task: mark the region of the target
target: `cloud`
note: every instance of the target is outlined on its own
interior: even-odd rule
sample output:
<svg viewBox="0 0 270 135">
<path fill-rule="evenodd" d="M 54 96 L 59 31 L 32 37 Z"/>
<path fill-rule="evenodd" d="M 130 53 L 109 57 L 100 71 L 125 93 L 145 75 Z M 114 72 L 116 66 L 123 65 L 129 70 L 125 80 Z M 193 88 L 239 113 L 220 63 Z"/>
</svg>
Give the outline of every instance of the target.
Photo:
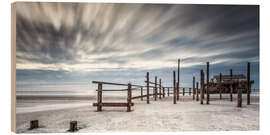
<svg viewBox="0 0 270 135">
<path fill-rule="evenodd" d="M 111 69 L 129 69 L 146 70 L 176 67 L 175 60 L 179 58 L 183 60 L 182 67 L 190 67 L 204 64 L 207 60 L 217 64 L 229 62 L 238 63 L 242 61 L 259 61 L 259 6 L 255 5 L 200 5 L 146 4 L 80 3 L 51 3 L 19 2 L 17 5 L 17 20 L 16 24 L 17 28 L 17 69 L 26 70 L 41 70 L 93 72 Z"/>
</svg>

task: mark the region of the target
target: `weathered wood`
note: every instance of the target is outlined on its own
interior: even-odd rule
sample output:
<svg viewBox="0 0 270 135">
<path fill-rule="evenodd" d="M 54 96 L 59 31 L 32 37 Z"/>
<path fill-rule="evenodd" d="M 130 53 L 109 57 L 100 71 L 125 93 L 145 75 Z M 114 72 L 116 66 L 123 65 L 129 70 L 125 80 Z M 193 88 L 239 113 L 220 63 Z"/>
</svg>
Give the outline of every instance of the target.
<svg viewBox="0 0 270 135">
<path fill-rule="evenodd" d="M 163 98 L 165 98 L 165 88 L 163 86 Z"/>
<path fill-rule="evenodd" d="M 195 100 L 195 76 L 193 76 L 193 86 L 192 84 L 193 88 L 192 86 L 193 92 L 193 100 Z"/>
<path fill-rule="evenodd" d="M 220 101 L 222 98 L 222 74 L 220 72 L 219 83 L 219 89 L 220 97 Z"/>
<path fill-rule="evenodd" d="M 199 101 L 199 93 L 198 82 L 196 82 L 196 101 Z"/>
<path fill-rule="evenodd" d="M 162 89 L 161 86 L 161 79 L 159 79 L 159 93 L 161 93 L 161 89 Z M 161 99 L 161 94 L 159 95 L 159 99 Z"/>
<path fill-rule="evenodd" d="M 141 101 L 143 101 L 143 96 L 142 98 L 143 94 L 143 88 L 141 88 Z"/>
<path fill-rule="evenodd" d="M 124 103 L 123 101 L 123 103 L 111 102 L 104 102 L 103 101 L 102 106 L 107 107 L 127 107 L 128 105 L 128 103 Z M 93 103 L 93 106 L 98 106 L 98 103 Z M 130 106 L 134 106 L 134 103 L 130 103 Z"/>
<path fill-rule="evenodd" d="M 233 101 L 233 93 L 232 95 L 233 91 L 233 88 L 232 83 L 233 85 L 232 78 L 232 69 L 230 69 L 230 101 Z"/>
<path fill-rule="evenodd" d="M 204 86 L 204 74 L 202 69 L 201 72 L 201 81 L 200 85 L 201 83 L 200 94 L 200 104 L 203 104 L 203 100 L 204 90 L 203 92 Z"/>
<path fill-rule="evenodd" d="M 167 95 L 170 96 L 170 92 L 169 91 L 170 91 L 168 87 L 167 90 L 168 92 Z"/>
<path fill-rule="evenodd" d="M 182 93 L 184 97 L 185 94 L 185 88 L 183 88 L 183 92 Z"/>
<path fill-rule="evenodd" d="M 128 84 L 128 88 L 127 97 L 128 95 L 127 102 L 127 112 L 130 112 L 131 110 L 131 99 L 132 95 L 131 88 L 132 87 L 130 83 Z"/>
<path fill-rule="evenodd" d="M 92 81 L 92 83 L 97 83 L 100 84 L 98 83 L 102 84 L 113 85 L 128 86 L 128 84 L 116 83 L 109 82 L 97 81 Z M 148 86 L 136 85 L 133 84 L 132 86 L 137 87 L 146 87 Z"/>
<path fill-rule="evenodd" d="M 97 111 L 102 111 L 102 83 L 98 83 L 98 91 L 97 100 L 98 106 L 97 107 Z"/>
<path fill-rule="evenodd" d="M 176 90 L 177 92 L 176 88 L 176 84 L 175 75 L 175 71 L 173 71 L 173 80 L 174 92 L 173 99 L 173 103 L 176 104 L 176 92 L 177 94 Z"/>
<path fill-rule="evenodd" d="M 34 129 L 39 128 L 39 121 L 37 120 L 31 120 L 30 123 L 30 129 L 29 127 L 30 130 Z"/>
<path fill-rule="evenodd" d="M 179 99 L 179 95 L 180 89 L 179 91 L 180 87 L 180 59 L 178 59 L 178 73 L 177 71 L 178 75 L 177 78 L 178 76 L 177 81 L 177 102 Z"/>
<path fill-rule="evenodd" d="M 189 88 L 189 97 L 191 94 L 191 88 Z"/>
<path fill-rule="evenodd" d="M 157 99 L 157 76 L 155 76 L 155 97 L 154 98 L 156 102 Z"/>
<path fill-rule="evenodd" d="M 206 89 L 207 87 L 206 92 L 206 104 L 209 104 L 209 99 L 210 99 L 209 95 L 210 97 L 209 90 L 209 62 L 207 62 L 206 65 L 207 65 L 206 70 L 207 68 L 206 82 Z"/>
<path fill-rule="evenodd" d="M 72 121 L 71 120 L 70 125 L 69 131 L 71 132 L 74 132 L 78 130 L 77 123 L 77 121 Z"/>
<path fill-rule="evenodd" d="M 241 83 L 238 79 L 238 84 L 239 88 L 238 86 L 238 92 L 237 103 L 237 107 L 242 107 L 242 89 L 239 87 L 241 87 Z"/>
<path fill-rule="evenodd" d="M 149 97 L 149 72 L 147 72 L 147 77 L 146 75 L 147 82 L 146 86 L 147 84 L 147 104 L 150 104 Z"/>
<path fill-rule="evenodd" d="M 247 94 L 247 105 L 250 105 L 250 85 L 251 87 L 250 83 L 251 85 L 250 80 L 250 64 L 248 61 L 247 66 L 247 87 L 246 85 L 247 90 L 246 88 Z"/>
</svg>

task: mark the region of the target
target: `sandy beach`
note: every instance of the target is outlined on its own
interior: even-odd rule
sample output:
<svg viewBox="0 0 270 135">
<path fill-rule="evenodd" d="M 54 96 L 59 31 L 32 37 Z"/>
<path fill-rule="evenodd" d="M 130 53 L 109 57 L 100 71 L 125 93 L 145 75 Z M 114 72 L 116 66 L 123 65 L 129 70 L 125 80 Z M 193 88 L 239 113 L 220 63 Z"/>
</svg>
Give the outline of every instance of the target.
<svg viewBox="0 0 270 135">
<path fill-rule="evenodd" d="M 96 107 L 91 106 L 93 102 L 96 102 L 95 99 L 89 100 L 28 100 L 19 99 L 17 103 L 17 120 L 16 124 L 18 133 L 32 133 L 41 132 L 45 133 L 58 132 L 68 132 L 70 121 L 74 120 L 78 121 L 79 132 L 115 132 L 119 131 L 138 132 L 165 132 L 188 131 L 212 131 L 259 130 L 259 95 L 251 95 L 251 105 L 246 105 L 245 95 L 243 95 L 243 108 L 236 108 L 236 95 L 234 95 L 234 102 L 229 101 L 228 95 L 223 95 L 224 99 L 219 100 L 219 95 L 211 95 L 210 105 L 200 105 L 198 101 L 192 100 L 192 96 L 180 96 L 180 101 L 173 105 L 172 96 L 163 98 L 156 101 L 150 100 L 150 104 L 146 104 L 146 100 L 142 101 L 140 99 L 132 100 L 135 104 L 132 108 L 132 112 L 127 112 L 125 107 L 114 108 L 110 107 L 103 107 L 103 112 L 96 112 Z M 28 130 L 29 126 L 29 120 L 38 119 L 40 124 L 40 128 L 31 130 Z M 108 101 L 117 102 L 116 98 L 108 98 L 103 102 Z"/>
</svg>

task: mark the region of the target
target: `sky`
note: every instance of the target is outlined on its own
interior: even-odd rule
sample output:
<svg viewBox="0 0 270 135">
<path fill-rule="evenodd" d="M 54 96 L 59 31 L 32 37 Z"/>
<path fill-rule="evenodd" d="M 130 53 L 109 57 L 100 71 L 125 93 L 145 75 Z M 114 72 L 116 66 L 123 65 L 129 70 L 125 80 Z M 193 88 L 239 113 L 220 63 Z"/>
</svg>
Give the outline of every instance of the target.
<svg viewBox="0 0 270 135">
<path fill-rule="evenodd" d="M 17 76 L 16 81 L 17 91 L 22 90 L 89 90 L 98 87 L 91 83 L 93 80 L 137 84 L 144 84 L 146 72 L 150 72 L 150 80 L 153 81 L 155 76 L 162 79 L 163 86 L 171 86 L 173 78 L 173 70 L 177 71 L 177 59 L 181 59 L 180 80 L 181 87 L 191 87 L 193 75 L 198 82 L 200 69 L 205 69 L 207 60 L 210 62 L 210 77 L 220 73 L 225 74 L 229 74 L 229 70 L 233 68 L 233 74 L 246 74 L 246 70 L 247 62 L 251 62 L 251 77 L 255 82 L 253 88 L 259 89 L 259 5 L 195 5 L 173 4 L 140 4 L 86 3 L 46 3 L 18 2 L 16 6 L 16 74 Z"/>
</svg>

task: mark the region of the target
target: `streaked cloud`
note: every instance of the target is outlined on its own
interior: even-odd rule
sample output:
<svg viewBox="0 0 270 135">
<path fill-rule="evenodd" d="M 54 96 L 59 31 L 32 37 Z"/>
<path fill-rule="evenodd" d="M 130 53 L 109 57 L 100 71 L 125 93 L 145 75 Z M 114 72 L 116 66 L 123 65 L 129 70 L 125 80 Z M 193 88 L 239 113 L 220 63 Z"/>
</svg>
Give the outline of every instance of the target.
<svg viewBox="0 0 270 135">
<path fill-rule="evenodd" d="M 47 3 L 25 2 L 17 2 L 17 20 L 16 24 L 17 28 L 17 70 L 28 72 L 41 70 L 58 72 L 91 72 L 92 74 L 101 73 L 98 71 L 112 71 L 108 74 L 114 76 L 112 72 L 119 71 L 131 72 L 136 71 L 152 71 L 166 69 L 166 72 L 173 68 L 177 65 L 176 60 L 182 58 L 181 68 L 192 68 L 204 65 L 207 60 L 212 64 L 235 64 L 248 61 L 259 63 L 259 6 L 255 5 L 192 5 L 170 4 L 140 4 L 72 3 Z"/>
</svg>

